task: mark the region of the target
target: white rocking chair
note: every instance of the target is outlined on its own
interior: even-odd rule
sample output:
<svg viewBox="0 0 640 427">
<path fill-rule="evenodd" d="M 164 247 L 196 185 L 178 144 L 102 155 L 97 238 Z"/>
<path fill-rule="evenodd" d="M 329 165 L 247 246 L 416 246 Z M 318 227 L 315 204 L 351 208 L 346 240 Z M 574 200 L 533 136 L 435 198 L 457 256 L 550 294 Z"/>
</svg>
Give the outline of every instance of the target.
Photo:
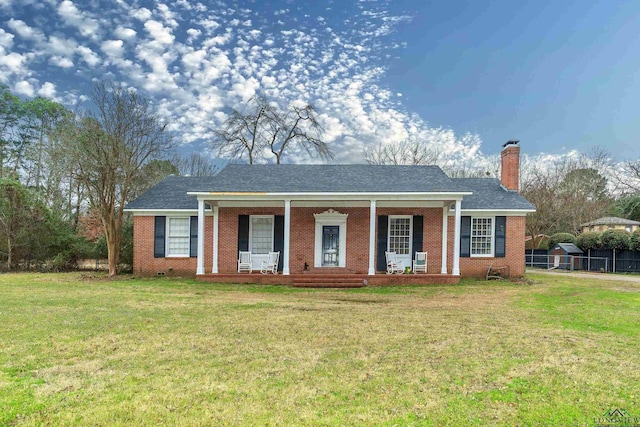
<svg viewBox="0 0 640 427">
<path fill-rule="evenodd" d="M 426 273 L 427 271 L 427 252 L 416 252 L 415 255 L 413 262 L 413 267 L 412 269 L 414 274 L 420 272 Z"/>
<path fill-rule="evenodd" d="M 278 263 L 280 252 L 269 252 L 267 260 L 263 260 L 261 266 L 261 273 L 266 274 L 270 273 L 277 274 Z"/>
<path fill-rule="evenodd" d="M 247 272 L 251 273 L 252 269 L 252 265 L 251 252 L 245 251 L 239 251 L 238 264 L 238 272 Z"/>
<path fill-rule="evenodd" d="M 398 261 L 396 252 L 385 251 L 386 262 L 387 268 L 387 274 L 403 274 L 405 269 L 402 261 Z"/>
</svg>

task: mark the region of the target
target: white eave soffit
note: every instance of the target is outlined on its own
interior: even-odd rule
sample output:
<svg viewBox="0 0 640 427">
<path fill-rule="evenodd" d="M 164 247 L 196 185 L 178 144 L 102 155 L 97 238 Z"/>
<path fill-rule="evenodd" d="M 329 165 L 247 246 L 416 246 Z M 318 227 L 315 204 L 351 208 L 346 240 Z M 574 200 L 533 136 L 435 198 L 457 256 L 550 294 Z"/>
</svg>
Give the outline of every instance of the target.
<svg viewBox="0 0 640 427">
<path fill-rule="evenodd" d="M 362 201 L 377 200 L 381 201 L 385 200 L 390 201 L 402 200 L 427 201 L 450 201 L 461 200 L 464 196 L 473 194 L 469 192 L 439 193 L 428 192 L 378 193 L 223 193 L 201 192 L 188 192 L 187 195 L 196 196 L 198 200 L 233 201 L 259 201 L 266 200 L 281 201 L 285 200 L 298 201 L 332 201 L 336 200 L 345 201 Z"/>
<path fill-rule="evenodd" d="M 524 216 L 529 213 L 535 212 L 535 210 L 525 209 L 461 209 L 461 216 Z M 449 216 L 455 216 L 455 210 L 451 209 L 448 213 Z"/>
</svg>

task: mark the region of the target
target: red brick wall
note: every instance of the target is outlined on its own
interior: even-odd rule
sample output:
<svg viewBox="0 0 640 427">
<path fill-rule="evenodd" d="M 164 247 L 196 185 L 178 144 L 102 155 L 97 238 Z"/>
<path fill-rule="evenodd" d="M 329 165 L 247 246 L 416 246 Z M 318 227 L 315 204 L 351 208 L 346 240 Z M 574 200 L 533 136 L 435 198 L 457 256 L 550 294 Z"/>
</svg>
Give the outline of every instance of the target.
<svg viewBox="0 0 640 427">
<path fill-rule="evenodd" d="M 218 269 L 219 273 L 229 273 L 237 271 L 238 248 L 238 215 L 284 215 L 284 208 L 271 207 L 259 208 L 244 208 L 219 208 L 219 248 L 218 259 L 219 257 Z"/>
<path fill-rule="evenodd" d="M 154 216 L 134 216 L 134 273 L 144 275 L 155 275 L 159 272 L 163 272 L 167 275 L 195 275 L 197 264 L 196 258 L 153 258 Z M 507 217 L 506 258 L 460 258 L 461 275 L 465 277 L 484 277 L 487 265 L 509 265 L 511 275 L 518 276 L 524 274 L 524 244 L 525 217 Z M 291 213 L 290 270 L 292 274 L 302 272 L 306 261 L 312 268 L 314 262 L 315 238 L 315 218 L 312 214 L 324 212 L 328 207 L 301 208 L 292 206 Z M 284 208 L 219 208 L 219 273 L 234 273 L 237 268 L 237 255 L 238 215 L 284 215 Z M 368 272 L 369 234 L 369 207 L 364 208 L 336 208 L 341 213 L 347 213 L 347 245 L 346 268 L 360 274 Z M 376 215 L 424 215 L 423 247 L 428 253 L 428 273 L 440 274 L 441 264 L 442 208 L 378 208 Z M 205 273 L 210 273 L 212 264 L 212 217 L 208 215 L 205 219 Z M 453 259 L 454 217 L 448 217 L 448 272 L 451 273 Z"/>
<path fill-rule="evenodd" d="M 504 258 L 468 257 L 460 257 L 460 272 L 462 277 L 485 277 L 488 265 L 501 266 L 509 266 L 509 271 L 511 276 L 520 276 L 524 275 L 525 269 L 524 244 L 526 216 L 506 216 L 506 252 Z M 450 216 L 448 222 L 448 272 L 451 273 L 453 262 L 454 225 L 455 217 Z"/>
<path fill-rule="evenodd" d="M 423 230 L 423 250 L 427 252 L 427 273 L 432 273 L 436 274 L 441 272 L 442 248 L 442 218 L 443 208 L 381 208 L 376 210 L 377 215 L 421 215 L 424 217 Z M 376 227 L 376 237 L 378 232 Z"/>
<path fill-rule="evenodd" d="M 501 183 L 508 189 L 518 191 L 519 189 L 519 161 L 520 147 L 517 145 L 509 145 L 502 150 L 501 155 Z"/>
<path fill-rule="evenodd" d="M 197 265 L 197 258 L 185 257 L 154 258 L 154 216 L 134 216 L 134 240 L 133 273 L 143 275 L 156 275 L 159 273 L 163 273 L 168 276 L 195 276 Z M 205 219 L 205 251 L 204 256 L 205 272 L 211 272 L 212 262 L 212 239 L 213 217 L 207 216 Z"/>
</svg>

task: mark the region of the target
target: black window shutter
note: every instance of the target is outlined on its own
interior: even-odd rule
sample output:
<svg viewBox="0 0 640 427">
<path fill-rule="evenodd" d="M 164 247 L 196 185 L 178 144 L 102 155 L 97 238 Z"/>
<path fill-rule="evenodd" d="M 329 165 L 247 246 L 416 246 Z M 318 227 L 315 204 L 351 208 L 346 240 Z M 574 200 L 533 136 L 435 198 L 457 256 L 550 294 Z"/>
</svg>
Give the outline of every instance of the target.
<svg viewBox="0 0 640 427">
<path fill-rule="evenodd" d="M 284 232 L 284 215 L 275 215 L 274 220 L 274 251 L 279 251 L 280 253 L 278 264 L 278 270 L 283 271 Z"/>
<path fill-rule="evenodd" d="M 387 271 L 385 253 L 387 249 L 388 223 L 388 215 L 379 215 L 378 218 L 378 225 L 377 248 L 377 271 Z"/>
<path fill-rule="evenodd" d="M 423 252 L 423 227 L 424 217 L 420 215 L 415 215 L 417 216 L 413 216 L 412 244 L 412 259 L 415 259 L 415 252 Z"/>
<path fill-rule="evenodd" d="M 191 216 L 190 219 L 190 257 L 197 257 L 197 253 L 198 247 L 197 248 L 198 232 L 198 216 Z"/>
<path fill-rule="evenodd" d="M 238 251 L 249 251 L 249 215 L 238 215 Z"/>
<path fill-rule="evenodd" d="M 161 258 L 165 256 L 165 240 L 166 216 L 155 216 L 154 225 L 154 258 Z"/>
<path fill-rule="evenodd" d="M 461 219 L 460 249 L 460 257 L 470 257 L 471 235 L 471 216 L 462 216 Z"/>
<path fill-rule="evenodd" d="M 506 257 L 506 216 L 496 216 L 495 219 L 495 251 L 494 253 L 495 257 Z"/>
</svg>

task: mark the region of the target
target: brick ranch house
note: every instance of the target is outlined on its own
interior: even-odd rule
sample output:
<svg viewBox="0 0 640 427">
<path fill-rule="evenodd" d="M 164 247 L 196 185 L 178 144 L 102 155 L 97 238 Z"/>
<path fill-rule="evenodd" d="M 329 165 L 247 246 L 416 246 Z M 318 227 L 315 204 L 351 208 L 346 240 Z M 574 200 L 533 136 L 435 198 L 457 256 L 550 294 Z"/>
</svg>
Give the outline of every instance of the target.
<svg viewBox="0 0 640 427">
<path fill-rule="evenodd" d="M 449 178 L 438 166 L 351 165 L 228 165 L 213 177 L 168 177 L 125 207 L 134 217 L 134 273 L 142 275 L 195 275 L 199 278 L 217 282 L 294 284 L 302 278 L 323 275 L 325 279 L 350 276 L 370 284 L 435 283 L 457 283 L 461 277 L 484 277 L 488 266 L 507 266 L 512 276 L 524 275 L 525 216 L 536 209 L 518 193 L 520 148 L 516 140 L 503 145 L 501 178 Z M 386 275 L 385 251 L 395 251 L 406 266 L 410 266 L 416 251 L 427 251 L 427 274 Z M 259 275 L 260 265 L 270 251 L 280 251 L 279 275 Z M 251 250 L 254 273 L 237 273 L 238 252 Z"/>
</svg>

